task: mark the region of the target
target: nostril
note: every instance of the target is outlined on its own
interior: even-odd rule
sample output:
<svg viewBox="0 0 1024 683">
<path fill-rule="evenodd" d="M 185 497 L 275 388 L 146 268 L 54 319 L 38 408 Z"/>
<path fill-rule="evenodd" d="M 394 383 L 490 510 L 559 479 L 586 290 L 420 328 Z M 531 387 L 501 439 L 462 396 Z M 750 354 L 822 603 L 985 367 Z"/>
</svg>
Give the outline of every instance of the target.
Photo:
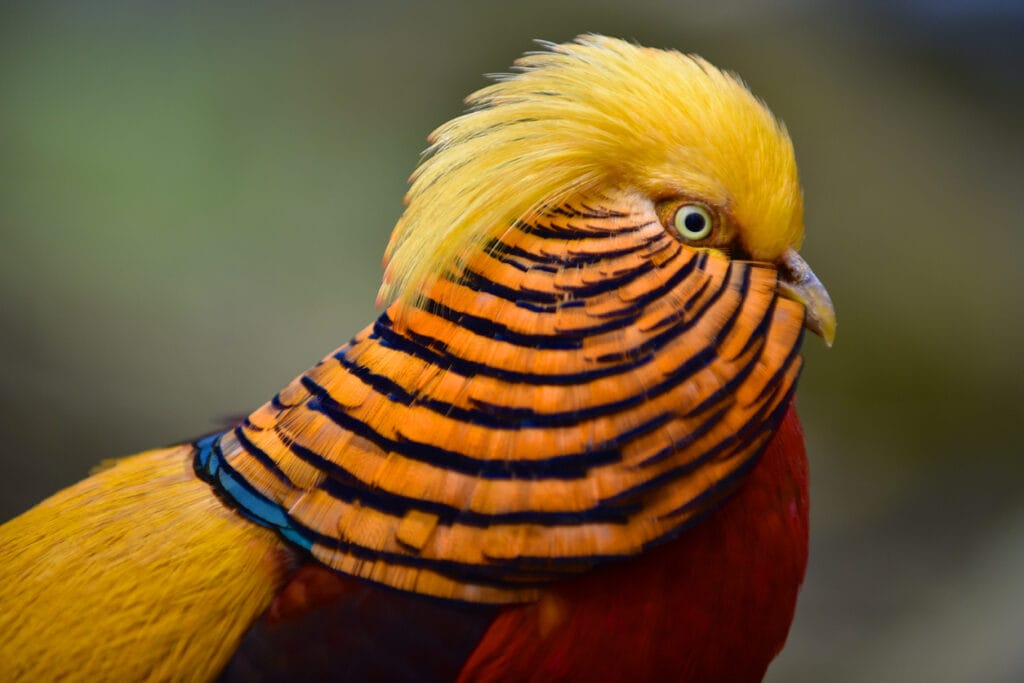
<svg viewBox="0 0 1024 683">
<path fill-rule="evenodd" d="M 810 268 L 804 260 L 799 256 L 795 250 L 790 249 L 786 251 L 777 264 L 778 270 L 781 278 L 786 281 L 793 284 L 799 284 L 805 282 L 808 278 L 811 272 Z"/>
</svg>

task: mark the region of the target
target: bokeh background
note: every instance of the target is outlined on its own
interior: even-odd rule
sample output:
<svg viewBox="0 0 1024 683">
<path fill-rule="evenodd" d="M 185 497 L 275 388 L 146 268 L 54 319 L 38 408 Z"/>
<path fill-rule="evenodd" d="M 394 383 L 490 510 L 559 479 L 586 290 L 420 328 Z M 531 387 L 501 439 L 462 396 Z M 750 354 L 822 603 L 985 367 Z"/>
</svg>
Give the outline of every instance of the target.
<svg viewBox="0 0 1024 683">
<path fill-rule="evenodd" d="M 561 41 L 590 30 L 693 51 L 740 73 L 786 122 L 795 140 L 807 197 L 807 258 L 833 294 L 840 320 L 837 344 L 831 351 L 809 337 L 800 398 L 812 462 L 812 556 L 789 646 L 769 671 L 769 681 L 1024 681 L 1024 504 L 1020 429 L 1024 421 L 1024 279 L 1021 268 L 1024 160 L 1024 6 L 1017 1 L 810 3 L 606 1 L 552 2 L 173 3 L 92 1 L 3 3 L 0 26 L 0 521 L 83 476 L 97 461 L 201 434 L 253 408 L 371 319 L 381 253 L 427 132 L 461 110 L 461 99 L 540 38 Z"/>
</svg>

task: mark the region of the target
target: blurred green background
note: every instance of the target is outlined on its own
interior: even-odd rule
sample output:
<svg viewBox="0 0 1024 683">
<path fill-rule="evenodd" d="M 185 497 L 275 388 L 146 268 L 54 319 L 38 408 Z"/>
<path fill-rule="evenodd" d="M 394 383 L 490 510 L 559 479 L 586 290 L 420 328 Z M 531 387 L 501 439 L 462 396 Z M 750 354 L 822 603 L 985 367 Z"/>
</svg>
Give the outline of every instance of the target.
<svg viewBox="0 0 1024 683">
<path fill-rule="evenodd" d="M 1024 504 L 1019 428 L 1024 422 L 1024 276 L 1022 272 L 1024 8 L 1011 2 L 802 3 L 562 2 L 519 1 L 506 3 L 282 3 L 42 2 L 2 5 L 0 21 L 0 520 L 84 476 L 98 460 L 192 437 L 249 411 L 371 319 L 383 248 L 427 132 L 461 110 L 461 99 L 540 38 L 561 41 L 590 30 L 695 52 L 739 73 L 787 124 L 795 140 L 807 199 L 807 258 L 832 292 L 841 322 L 834 350 L 809 337 L 800 398 L 812 465 L 812 557 L 789 646 L 769 671 L 770 681 L 1024 681 Z"/>
</svg>

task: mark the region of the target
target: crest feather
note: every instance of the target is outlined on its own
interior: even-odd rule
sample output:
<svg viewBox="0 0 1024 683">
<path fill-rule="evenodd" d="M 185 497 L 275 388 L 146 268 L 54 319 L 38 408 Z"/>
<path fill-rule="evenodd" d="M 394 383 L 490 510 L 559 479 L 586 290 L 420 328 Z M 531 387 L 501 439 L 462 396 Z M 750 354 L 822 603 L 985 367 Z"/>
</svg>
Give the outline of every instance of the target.
<svg viewBox="0 0 1024 683">
<path fill-rule="evenodd" d="M 539 43 L 547 50 L 528 53 L 514 63 L 513 72 L 467 97 L 468 112 L 437 128 L 428 139 L 431 144 L 413 176 L 405 200 L 407 208 L 394 229 L 384 257 L 385 274 L 378 303 L 418 294 L 458 256 L 501 234 L 510 224 L 544 207 L 558 205 L 574 195 L 613 186 L 634 189 L 654 199 L 685 193 L 727 208 L 742 225 L 757 221 L 760 234 L 752 236 L 754 256 L 798 243 L 802 235 L 802 204 L 792 147 L 785 130 L 737 78 L 690 54 L 647 48 L 590 33 L 565 44 Z"/>
</svg>

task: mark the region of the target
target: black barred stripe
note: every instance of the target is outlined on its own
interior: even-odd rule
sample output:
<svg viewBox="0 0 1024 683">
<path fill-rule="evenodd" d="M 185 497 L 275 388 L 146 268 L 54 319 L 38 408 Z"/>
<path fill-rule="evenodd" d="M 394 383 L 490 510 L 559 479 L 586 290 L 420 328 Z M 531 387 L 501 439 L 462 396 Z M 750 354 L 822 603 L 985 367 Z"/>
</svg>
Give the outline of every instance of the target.
<svg viewBox="0 0 1024 683">
<path fill-rule="evenodd" d="M 725 293 L 731 289 L 732 271 L 732 263 L 727 270 L 721 286 L 705 303 L 697 313 L 687 320 L 682 319 L 635 347 L 619 352 L 605 354 L 596 359 L 600 362 L 612 362 L 626 360 L 633 357 L 649 354 L 660 349 L 702 320 L 704 315 Z M 748 270 L 743 268 L 739 290 L 741 301 L 731 313 L 732 317 L 739 315 L 742 309 L 742 300 L 749 290 L 750 278 Z"/>
<path fill-rule="evenodd" d="M 358 545 L 322 535 L 295 522 L 297 528 L 304 530 L 304 535 L 319 545 L 370 560 L 383 559 L 393 564 L 430 569 L 451 578 L 502 588 L 517 588 L 546 585 L 543 575 L 535 577 L 537 582 L 507 579 L 508 575 L 525 570 L 537 571 L 547 569 L 546 575 L 555 578 L 562 576 L 565 569 L 575 567 L 583 569 L 593 565 L 619 559 L 622 555 L 610 554 L 595 554 L 583 556 L 556 557 L 540 556 L 518 556 L 513 560 L 499 559 L 488 565 L 477 565 L 445 560 L 427 560 L 414 555 L 398 555 L 382 551 L 370 550 Z M 731 491 L 760 459 L 767 445 L 768 441 L 727 476 L 678 509 L 667 514 L 676 516 L 691 512 L 692 516 L 663 534 L 643 544 L 644 551 L 676 537 L 714 509 L 716 503 Z M 747 441 L 747 447 L 759 436 L 773 433 L 788 409 L 793 393 L 792 387 L 769 417 L 766 426 Z M 677 471 L 672 479 L 686 473 Z"/>
<path fill-rule="evenodd" d="M 350 555 L 358 559 L 375 563 L 381 561 L 391 564 L 418 569 L 428 569 L 456 581 L 503 589 L 519 590 L 545 587 L 553 580 L 566 577 L 563 571 L 541 571 L 546 565 L 553 564 L 550 560 L 539 562 L 504 561 L 477 565 L 450 560 L 426 559 L 418 555 L 392 552 L 366 548 L 357 544 L 321 534 L 293 519 L 294 529 L 312 543 L 330 550 Z M 567 558 L 564 566 L 578 565 L 581 571 L 593 566 L 593 557 Z M 532 570 L 530 578 L 525 578 L 522 571 L 525 567 Z"/>
<path fill-rule="evenodd" d="M 770 441 L 770 437 L 758 450 L 744 461 L 738 468 L 722 479 L 716 482 L 692 500 L 680 507 L 665 514 L 663 518 L 684 514 L 719 499 L 723 493 L 733 488 L 760 458 Z M 742 438 L 734 449 L 734 453 L 742 452 L 743 449 L 748 448 L 760 437 L 773 435 L 781 423 L 791 403 L 795 388 L 795 383 L 766 419 L 764 414 L 772 403 L 769 402 L 757 412 L 757 417 L 765 421 L 761 429 L 755 431 L 751 429 L 753 419 L 747 422 L 738 434 L 742 434 L 744 430 L 752 433 Z"/>
<path fill-rule="evenodd" d="M 647 242 L 644 246 L 649 249 L 644 255 L 650 257 L 663 251 L 674 245 L 678 247 L 677 251 L 682 251 L 682 244 L 676 239 L 670 238 L 667 233 L 663 236 L 660 236 Z"/>
<path fill-rule="evenodd" d="M 697 469 L 727 451 L 737 453 L 750 446 L 761 436 L 772 434 L 778 426 L 789 404 L 788 396 L 772 413 L 765 423 L 765 416 L 771 405 L 767 403 L 756 411 L 738 430 L 732 433 L 703 453 L 697 458 L 665 471 L 643 483 L 603 501 L 603 504 L 614 505 L 624 503 L 655 489 L 665 486 Z"/>
<path fill-rule="evenodd" d="M 319 488 L 333 497 L 348 504 L 358 504 L 395 517 L 402 517 L 413 509 L 438 516 L 440 524 L 449 525 L 457 522 L 472 527 L 485 528 L 499 524 L 535 524 L 543 526 L 575 525 L 593 523 L 626 523 L 630 515 L 637 511 L 638 505 L 634 503 L 618 502 L 613 505 L 600 502 L 596 506 L 578 511 L 525 511 L 498 513 L 481 513 L 442 503 L 409 497 L 375 488 L 371 488 L 344 468 L 296 442 L 290 442 L 289 447 L 290 451 L 307 463 L 328 474 L 330 478 L 320 484 Z"/>
<path fill-rule="evenodd" d="M 742 477 L 750 471 L 760 459 L 768 445 L 767 442 L 724 478 L 700 493 L 697 497 L 662 517 L 692 513 L 680 523 L 673 525 L 667 532 L 643 543 L 641 553 L 677 537 L 717 508 L 717 503 L 724 498 L 742 481 Z M 596 564 L 622 559 L 620 555 L 604 554 L 593 554 L 583 557 L 540 557 L 523 555 L 516 558 L 514 566 L 570 567 L 583 560 Z M 762 433 L 767 434 L 774 433 L 788 408 L 792 392 L 790 396 L 785 399 L 773 415 L 774 423 Z M 687 473 L 672 470 L 657 478 L 660 484 L 665 484 Z M 636 490 L 629 495 L 635 495 L 644 491 Z"/>
<path fill-rule="evenodd" d="M 785 398 L 766 419 L 766 414 L 771 407 L 771 401 L 767 401 L 736 430 L 696 458 L 664 472 L 646 482 L 602 502 L 608 504 L 615 504 L 667 484 L 674 480 L 691 472 L 730 449 L 735 453 L 747 448 L 760 436 L 774 433 L 782 419 L 791 399 L 795 384 L 789 388 L 790 395 Z M 776 381 L 770 385 L 774 391 L 778 391 L 782 386 Z"/>
<path fill-rule="evenodd" d="M 244 478 L 231 466 L 224 454 L 220 443 L 223 433 L 196 441 L 193 445 L 198 449 L 193 464 L 194 471 L 200 479 L 210 484 L 220 500 L 224 501 L 230 508 L 237 510 L 247 518 L 260 525 L 282 529 L 286 527 L 290 521 L 286 511 L 279 505 L 273 502 Z"/>
<path fill-rule="evenodd" d="M 703 295 L 713 280 L 713 278 L 707 277 L 700 286 L 687 300 L 683 305 L 683 311 L 686 312 L 690 311 Z"/>
<path fill-rule="evenodd" d="M 778 300 L 777 296 L 771 298 L 771 300 L 760 322 L 754 327 L 740 351 L 736 354 L 737 359 L 748 353 L 753 346 L 759 342 L 765 343 L 766 338 L 766 334 L 774 319 L 774 315 Z"/>
<path fill-rule="evenodd" d="M 309 409 L 322 413 L 341 427 L 373 443 L 385 452 L 393 451 L 403 456 L 439 467 L 488 479 L 576 479 L 585 477 L 590 468 L 621 461 L 621 446 L 658 428 L 670 419 L 670 415 L 659 415 L 602 443 L 595 444 L 586 451 L 559 455 L 544 459 L 516 461 L 479 459 L 463 453 L 405 439 L 397 440 L 386 437 L 367 424 L 352 416 L 330 396 L 328 391 L 306 375 L 301 381 L 314 397 L 306 404 Z"/>
<path fill-rule="evenodd" d="M 543 239 L 566 240 L 602 240 L 636 233 L 653 225 L 652 221 L 612 229 L 587 226 L 589 230 L 581 229 L 577 226 L 560 227 L 555 225 L 520 221 L 514 221 L 513 227 L 523 233 L 529 235 Z M 597 216 L 593 218 L 601 218 Z"/>
<path fill-rule="evenodd" d="M 558 287 L 560 293 L 555 293 L 531 289 L 524 287 L 517 289 L 495 282 L 469 268 L 464 269 L 457 275 L 449 275 L 447 279 L 466 286 L 476 291 L 484 292 L 505 300 L 516 302 L 520 300 L 543 304 L 555 304 L 567 296 L 579 299 L 585 299 L 624 287 L 656 268 L 652 261 L 644 261 L 639 265 L 613 277 L 604 278 L 597 282 L 576 287 Z"/>
<path fill-rule="evenodd" d="M 690 257 L 685 263 L 681 264 L 668 280 L 662 284 L 630 302 L 630 310 L 635 310 L 638 316 L 642 311 L 640 310 L 659 298 L 664 296 L 677 287 L 695 270 L 699 261 L 698 257 Z M 516 301 L 515 296 L 517 291 L 491 284 L 485 285 L 496 289 L 481 289 L 489 294 L 493 294 L 510 301 Z M 572 292 L 574 299 L 581 301 L 587 297 L 596 294 L 604 294 L 603 290 L 598 292 L 595 287 L 594 291 L 580 289 L 576 290 L 565 290 Z M 679 257 L 678 253 L 660 267 L 668 267 L 670 262 Z M 503 296 L 499 293 L 504 289 L 510 292 L 512 296 Z M 478 279 L 483 280 L 479 274 L 467 269 Z M 652 265 L 643 272 L 653 270 Z M 620 283 L 621 286 L 628 283 Z"/>
<path fill-rule="evenodd" d="M 680 265 L 675 273 L 662 284 L 631 301 L 629 310 L 643 309 L 678 286 L 696 270 L 703 270 L 699 258 L 690 257 L 686 262 Z M 680 251 L 661 267 L 667 267 L 669 263 L 679 257 Z M 609 317 L 623 314 L 622 311 L 595 317 Z M 703 284 L 700 293 L 705 289 L 710 279 L 709 277 Z"/>
<path fill-rule="evenodd" d="M 474 403 L 481 410 L 471 410 L 421 394 L 412 394 L 389 378 L 375 373 L 370 369 L 344 357 L 336 357 L 341 365 L 380 395 L 391 401 L 407 405 L 415 403 L 436 413 L 460 421 L 499 430 L 512 431 L 524 428 L 560 428 L 578 426 L 583 422 L 623 412 L 660 396 L 706 367 L 718 357 L 713 347 L 705 347 L 682 363 L 678 368 L 642 393 L 632 395 L 620 400 L 591 407 L 560 412 L 542 413 L 526 408 L 511 408 L 475 399 Z"/>
<path fill-rule="evenodd" d="M 634 349 L 600 356 L 597 360 L 604 363 L 617 363 L 607 367 L 575 373 L 551 375 L 510 371 L 463 359 L 451 354 L 444 342 L 424 335 L 412 334 L 408 337 L 399 334 L 392 329 L 390 319 L 384 313 L 374 326 L 373 336 L 380 339 L 387 347 L 421 359 L 432 365 L 450 369 L 464 376 L 484 375 L 509 382 L 561 386 L 581 384 L 605 377 L 621 374 L 634 370 L 651 361 L 653 353 L 673 341 L 700 321 L 703 315 L 730 287 L 730 270 L 718 291 L 704 303 L 700 311 L 688 320 L 681 319 Z M 744 297 L 749 289 L 749 271 L 743 269 L 739 291 Z M 587 329 L 593 332 L 608 332 L 622 325 L 609 324 Z M 742 306 L 738 306 L 732 312 L 729 320 L 730 327 L 741 311 Z M 681 271 L 690 268 L 692 260 L 682 267 Z M 345 348 L 334 357 L 343 357 Z M 703 286 L 694 297 L 704 292 Z M 435 353 L 432 349 L 439 349 L 441 353 Z M 680 278 L 686 276 L 680 272 Z"/>
<path fill-rule="evenodd" d="M 428 297 L 422 299 L 422 307 L 429 312 L 474 333 L 494 341 L 499 341 L 534 350 L 577 350 L 582 348 L 583 339 L 578 337 L 558 336 L 543 334 L 531 334 L 514 331 L 505 325 L 477 315 L 459 311 Z"/>
<path fill-rule="evenodd" d="M 737 290 L 739 294 L 740 300 L 729 317 L 722 326 L 715 334 L 714 338 L 708 342 L 715 345 L 721 344 L 728 337 L 740 315 L 743 310 L 743 305 L 749 292 L 751 281 L 750 270 L 746 268 L 741 268 L 741 281 Z"/>
<path fill-rule="evenodd" d="M 281 411 L 289 409 L 304 402 L 306 397 L 304 396 L 292 403 L 287 404 L 282 401 L 280 396 L 281 392 L 277 392 L 272 398 L 270 402 L 275 409 Z M 320 360 L 314 367 L 321 365 L 324 361 Z M 345 348 L 355 343 L 354 339 Z"/>
<path fill-rule="evenodd" d="M 579 217 L 591 219 L 612 218 L 625 218 L 631 214 L 621 212 L 611 209 L 600 207 L 591 207 L 581 202 L 582 212 L 575 207 L 567 205 L 560 206 L 550 210 L 547 213 L 569 217 Z"/>
<path fill-rule="evenodd" d="M 265 452 L 250 441 L 242 428 L 236 427 L 233 431 L 234 435 L 242 449 L 256 460 L 266 469 L 270 472 L 280 481 L 290 487 L 294 487 L 294 483 L 290 479 L 278 466 L 276 462 Z"/>
<path fill-rule="evenodd" d="M 741 483 L 743 478 L 760 460 L 767 446 L 767 442 L 759 450 L 723 479 L 706 491 L 701 493 L 691 502 L 700 501 L 702 506 L 691 506 L 691 515 L 672 527 L 665 533 L 644 543 L 641 552 L 645 552 L 672 540 L 699 523 L 708 515 L 716 510 L 719 502 Z M 594 558 L 595 563 L 600 560 Z"/>
<path fill-rule="evenodd" d="M 309 551 L 314 543 L 370 561 L 384 560 L 393 564 L 418 568 L 427 568 L 457 580 L 464 580 L 500 588 L 509 588 L 539 586 L 557 577 L 555 572 L 536 577 L 536 581 L 510 580 L 503 578 L 516 566 L 512 563 L 501 565 L 474 565 L 446 560 L 427 560 L 414 555 L 397 554 L 381 550 L 367 548 L 354 543 L 326 536 L 306 526 L 255 488 L 238 473 L 219 452 L 214 457 L 218 458 L 216 474 L 208 475 L 196 467 L 197 473 L 206 481 L 214 486 L 220 497 L 246 517 L 255 523 L 277 529 L 288 540 Z M 245 504 L 225 489 L 228 482 L 242 490 L 249 504 Z M 273 511 L 273 515 L 265 516 L 259 512 L 264 509 Z"/>
<path fill-rule="evenodd" d="M 514 290 L 500 285 L 496 285 L 474 272 L 467 270 L 459 280 L 452 277 L 451 281 L 469 287 L 475 291 L 484 292 L 520 307 L 536 312 L 552 314 L 563 308 L 571 301 L 578 301 L 580 305 L 586 305 L 584 298 L 568 300 L 556 295 L 526 290 Z M 619 316 L 590 327 L 561 331 L 560 336 L 567 338 L 585 338 L 628 326 L 637 320 L 643 312 L 638 306 L 632 306 Z M 469 275 L 469 280 L 465 279 Z"/>
<path fill-rule="evenodd" d="M 644 364 L 649 360 L 642 347 L 627 353 L 609 354 L 598 359 L 603 362 L 626 361 L 621 365 L 566 375 L 544 375 L 509 371 L 462 359 L 451 354 L 445 342 L 425 335 L 410 332 L 408 338 L 393 331 L 390 319 L 385 312 L 375 324 L 373 336 L 380 339 L 388 347 L 420 358 L 432 364 L 447 367 L 457 367 L 460 374 L 467 375 L 483 374 L 512 382 L 541 383 L 556 385 L 575 384 L 624 372 Z M 696 269 L 702 269 L 707 260 L 703 255 L 689 259 L 662 285 L 633 301 L 629 309 L 615 312 L 615 322 L 584 329 L 576 333 L 593 334 L 606 332 L 626 326 L 635 321 L 644 307 L 677 286 Z M 709 307 L 728 289 L 731 264 L 719 291 L 705 303 L 699 314 L 688 322 L 682 321 L 660 333 L 642 346 L 649 351 L 660 348 L 691 327 Z M 488 328 L 495 328 L 499 325 L 487 319 L 460 313 L 450 308 L 429 300 L 428 306 L 434 314 L 447 313 L 446 319 L 487 337 Z M 551 341 L 552 337 L 547 335 L 517 335 L 518 345 L 544 349 L 566 348 L 562 346 L 531 346 L 530 341 L 538 338 Z M 684 310 L 689 308 L 704 292 L 710 281 L 709 277 L 684 305 Z M 583 343 L 575 337 L 556 337 L 562 341 L 558 344 L 574 344 L 568 348 L 580 349 Z M 655 328 L 667 322 L 680 319 L 680 315 L 677 311 L 651 327 Z M 749 285 L 749 274 L 744 267 L 744 295 Z M 466 317 L 475 318 L 475 328 L 463 324 Z M 514 340 L 496 335 L 494 339 L 516 344 Z M 429 351 L 436 348 L 441 354 Z"/>
<path fill-rule="evenodd" d="M 695 257 L 691 257 L 676 270 L 664 283 L 631 301 L 629 307 L 609 314 L 595 315 L 594 318 L 612 318 L 610 322 L 574 331 L 568 331 L 563 334 L 582 334 L 587 336 L 625 327 L 635 322 L 642 314 L 645 307 L 678 286 L 694 272 L 700 259 Z M 526 307 L 539 312 L 553 312 L 574 302 L 584 307 L 586 297 L 601 292 L 597 291 L 583 293 L 579 290 L 573 291 L 574 297 L 572 301 L 558 300 L 555 295 L 545 293 L 544 297 L 531 297 L 531 301 L 541 304 L 536 306 L 526 306 L 520 297 L 521 291 L 492 283 L 473 271 L 464 271 L 476 280 L 472 283 L 462 283 L 476 291 L 483 291 L 522 307 Z M 675 312 L 650 327 L 653 329 L 677 317 L 681 312 Z M 687 303 L 704 292 L 709 280 L 707 279 Z M 661 267 L 666 267 L 680 255 L 676 254 Z M 653 265 L 644 272 L 653 270 Z"/>
<path fill-rule="evenodd" d="M 529 271 L 533 268 L 537 268 L 542 267 L 537 265 L 523 262 L 514 258 L 495 255 L 494 258 L 507 265 L 511 266 L 524 273 Z"/>
<path fill-rule="evenodd" d="M 526 270 L 520 262 L 510 259 L 518 259 L 529 262 L 535 266 L 554 266 L 564 268 L 574 268 L 590 266 L 611 259 L 627 256 L 643 249 L 658 241 L 668 242 L 667 236 L 663 238 L 659 236 L 647 242 L 642 242 L 632 246 L 616 250 L 610 250 L 594 254 L 574 254 L 570 252 L 564 255 L 552 255 L 538 254 L 504 242 L 499 239 L 492 239 L 487 245 L 485 251 L 489 256 L 502 262 Z"/>
<path fill-rule="evenodd" d="M 646 482 L 600 502 L 599 505 L 582 512 L 526 512 L 490 515 L 462 511 L 445 505 L 412 499 L 392 494 L 383 494 L 392 499 L 390 506 L 375 496 L 368 496 L 360 491 L 357 496 L 349 490 L 348 497 L 337 495 L 342 489 L 324 489 L 336 497 L 351 502 L 356 499 L 390 514 L 402 515 L 410 509 L 420 509 L 437 515 L 447 522 L 456 520 L 471 526 L 486 526 L 497 523 L 533 523 L 551 525 L 602 521 L 621 522 L 629 510 L 622 507 L 652 488 L 663 485 L 690 472 L 726 450 L 742 450 L 764 433 L 771 433 L 775 428 L 769 420 L 767 431 L 752 429 L 759 424 L 764 424 L 764 413 L 770 405 L 770 400 L 741 426 L 739 430 L 714 446 L 689 463 L 672 469 Z M 729 412 L 726 406 L 714 413 L 689 434 L 685 440 L 675 443 L 643 461 L 640 466 L 651 465 L 705 436 Z M 361 486 L 366 485 L 347 471 L 300 445 L 292 443 L 291 448 L 302 459 L 340 479 Z M 760 357 L 754 357 L 740 372 L 744 377 L 748 375 Z M 658 427 L 672 417 L 667 415 L 657 419 Z M 703 402 L 691 415 L 707 407 Z M 777 391 L 780 385 L 776 381 L 772 386 Z M 454 411 L 466 411 L 452 407 Z"/>
<path fill-rule="evenodd" d="M 547 292 L 534 290 L 516 289 L 494 282 L 471 269 L 467 268 L 458 273 L 447 273 L 445 279 L 450 282 L 463 285 L 474 291 L 486 293 L 506 301 L 515 303 L 528 302 L 541 305 L 553 311 L 557 309 L 557 305 L 564 297 L 563 293 Z"/>
<path fill-rule="evenodd" d="M 693 515 L 670 529 L 665 533 L 643 544 L 640 551 L 641 553 L 670 541 L 694 526 L 716 509 L 716 505 L 709 505 L 699 510 L 695 510 Z M 555 567 L 572 566 L 580 562 L 580 558 L 560 558 L 521 556 L 516 558 L 517 566 L 521 563 L 526 566 L 542 566 Z M 745 462 L 735 471 L 725 478 L 732 483 L 737 483 L 759 460 L 764 450 L 764 446 L 756 455 Z M 591 554 L 584 559 L 596 565 L 623 559 L 621 555 L 607 554 Z M 702 494 L 697 498 L 704 499 Z"/>
<path fill-rule="evenodd" d="M 805 330 L 802 323 L 800 329 L 797 339 L 786 358 L 769 380 L 753 402 L 754 403 L 763 401 L 767 392 L 775 385 L 779 384 L 786 373 L 794 362 L 798 361 L 804 337 L 804 330 Z M 794 379 L 793 386 L 795 387 L 798 382 Z"/>
<path fill-rule="evenodd" d="M 745 459 L 732 471 L 699 494 L 693 499 L 666 514 L 662 515 L 661 519 L 691 515 L 690 519 L 699 518 L 705 513 L 714 510 L 717 506 L 729 493 L 739 485 L 745 475 L 756 465 L 767 445 L 767 441 L 762 447 Z M 648 549 L 653 544 L 661 543 L 661 539 L 657 538 L 643 546 Z"/>
<path fill-rule="evenodd" d="M 521 300 L 518 300 L 514 302 L 517 307 L 539 313 L 551 313 L 555 311 L 573 307 L 585 306 L 585 300 L 561 300 L 557 305 L 536 304 Z"/>
<path fill-rule="evenodd" d="M 384 348 L 418 358 L 432 365 L 452 370 L 463 376 L 481 375 L 512 383 L 543 384 L 558 386 L 575 385 L 632 371 L 650 362 L 653 357 L 647 356 L 634 359 L 630 362 L 575 373 L 557 374 L 528 373 L 502 369 L 478 362 L 464 359 L 450 354 L 446 343 L 426 335 L 410 333 L 408 337 L 401 335 L 392 328 L 390 319 L 383 313 L 375 324 L 372 338 L 379 341 Z M 431 349 L 439 349 L 439 353 Z"/>
<path fill-rule="evenodd" d="M 697 427 L 691 431 L 682 439 L 674 441 L 657 452 L 649 456 L 636 465 L 639 467 L 646 467 L 656 464 L 673 455 L 680 450 L 686 448 L 701 439 L 720 423 L 729 412 L 730 406 L 725 406 L 709 416 Z"/>
</svg>

